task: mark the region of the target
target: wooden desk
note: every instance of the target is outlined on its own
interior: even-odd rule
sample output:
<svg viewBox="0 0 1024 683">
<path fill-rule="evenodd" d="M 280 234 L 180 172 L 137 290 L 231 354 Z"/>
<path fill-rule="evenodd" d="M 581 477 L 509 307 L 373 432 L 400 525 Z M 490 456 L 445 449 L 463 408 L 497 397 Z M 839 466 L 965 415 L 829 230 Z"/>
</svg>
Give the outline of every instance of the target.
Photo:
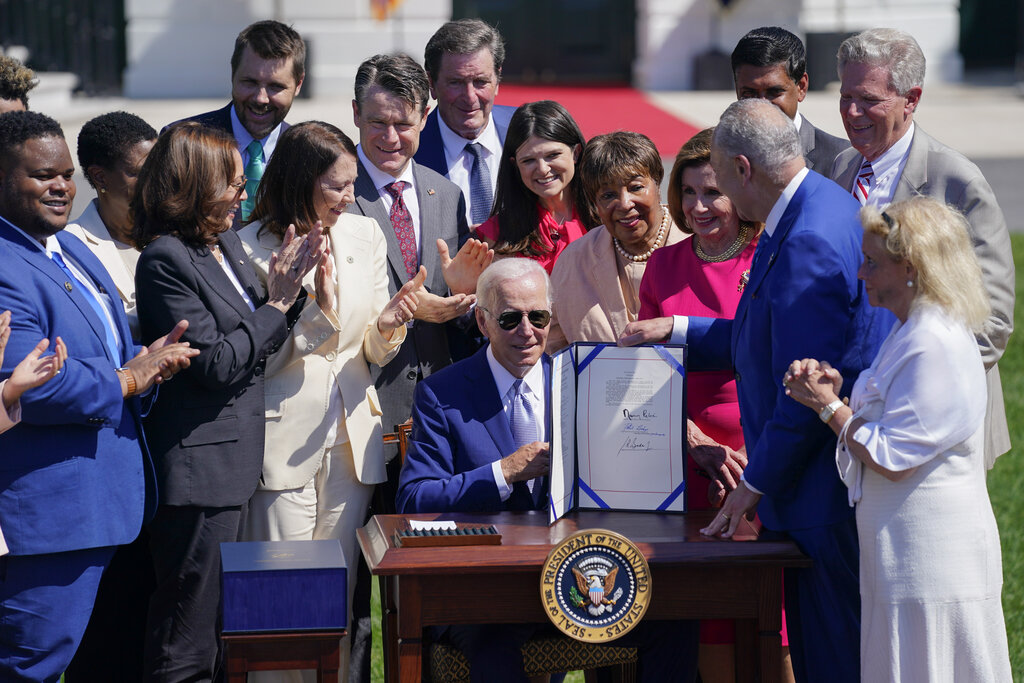
<svg viewBox="0 0 1024 683">
<path fill-rule="evenodd" d="M 588 528 L 605 528 L 627 536 L 641 549 L 652 570 L 652 597 L 645 619 L 722 618 L 742 620 L 737 623 L 737 681 L 778 681 L 781 664 L 781 606 L 782 568 L 811 565 L 791 541 L 757 541 L 754 530 L 744 521 L 738 540 L 703 538 L 698 531 L 712 519 L 714 511 L 691 512 L 685 515 L 591 511 L 580 511 L 549 527 L 546 513 L 378 515 L 358 532 L 358 541 L 372 574 L 387 577 L 382 597 L 385 673 L 388 682 L 414 683 L 420 680 L 422 665 L 422 630 L 425 626 L 458 623 L 547 623 L 539 592 L 541 568 L 551 548 L 576 531 Z M 501 545 L 436 548 L 395 548 L 391 540 L 394 531 L 406 528 L 408 519 L 443 519 L 495 525 L 503 536 Z"/>
</svg>

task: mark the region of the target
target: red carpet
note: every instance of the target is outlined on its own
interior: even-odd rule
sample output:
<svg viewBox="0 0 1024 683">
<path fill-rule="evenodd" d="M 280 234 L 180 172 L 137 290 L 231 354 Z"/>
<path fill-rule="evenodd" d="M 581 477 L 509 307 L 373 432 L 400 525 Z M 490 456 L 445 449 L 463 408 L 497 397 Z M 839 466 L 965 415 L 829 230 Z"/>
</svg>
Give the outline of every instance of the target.
<svg viewBox="0 0 1024 683">
<path fill-rule="evenodd" d="M 495 103 L 516 106 L 526 102 L 548 99 L 557 101 L 567 109 L 579 125 L 585 137 L 589 139 L 595 135 L 620 130 L 628 130 L 645 134 L 654 142 L 663 158 L 674 158 L 680 146 L 700 129 L 649 102 L 643 93 L 629 87 L 619 86 L 598 87 L 594 86 L 532 86 L 502 83 Z"/>
</svg>

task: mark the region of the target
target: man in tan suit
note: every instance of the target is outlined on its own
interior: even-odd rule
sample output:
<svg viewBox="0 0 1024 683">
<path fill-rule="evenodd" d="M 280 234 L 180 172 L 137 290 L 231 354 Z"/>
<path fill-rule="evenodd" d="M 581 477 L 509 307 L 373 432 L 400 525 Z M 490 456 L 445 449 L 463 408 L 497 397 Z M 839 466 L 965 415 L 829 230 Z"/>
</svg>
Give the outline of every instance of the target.
<svg viewBox="0 0 1024 683">
<path fill-rule="evenodd" d="M 913 122 L 913 115 L 922 98 L 926 58 L 912 35 L 893 29 L 870 29 L 845 40 L 839 49 L 840 111 L 852 148 L 837 156 L 830 177 L 853 194 L 861 203 L 880 206 L 917 195 L 930 196 L 950 204 L 964 214 L 969 223 L 972 240 L 992 306 L 990 317 L 977 339 L 988 376 L 988 409 L 986 419 L 986 465 L 990 468 L 997 457 L 1010 449 L 998 364 L 1012 332 L 1015 294 L 1015 272 L 1008 230 L 994 194 L 978 167 L 964 156 L 929 136 Z"/>
</svg>

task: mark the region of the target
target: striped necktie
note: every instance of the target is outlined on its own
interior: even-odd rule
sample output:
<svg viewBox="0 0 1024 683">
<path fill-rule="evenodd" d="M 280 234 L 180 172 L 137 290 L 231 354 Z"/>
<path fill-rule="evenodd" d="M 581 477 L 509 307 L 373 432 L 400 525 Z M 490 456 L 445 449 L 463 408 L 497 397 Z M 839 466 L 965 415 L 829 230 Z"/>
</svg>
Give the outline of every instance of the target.
<svg viewBox="0 0 1024 683">
<path fill-rule="evenodd" d="M 264 150 L 261 143 L 257 140 L 253 140 L 246 149 L 250 159 L 244 169 L 246 180 L 245 190 L 248 198 L 242 203 L 242 220 L 248 220 L 256 205 L 256 193 L 265 168 Z"/>
<path fill-rule="evenodd" d="M 470 176 L 471 221 L 475 224 L 483 223 L 489 217 L 492 208 L 493 194 L 490 177 L 490 172 L 486 162 L 482 157 L 482 146 L 478 143 L 467 143 L 465 149 L 473 158 Z"/>
<path fill-rule="evenodd" d="M 868 197 L 870 186 L 874 177 L 874 172 L 871 163 L 866 159 L 864 159 L 854 185 L 852 193 L 855 199 L 859 201 L 862 206 L 867 204 Z"/>
</svg>

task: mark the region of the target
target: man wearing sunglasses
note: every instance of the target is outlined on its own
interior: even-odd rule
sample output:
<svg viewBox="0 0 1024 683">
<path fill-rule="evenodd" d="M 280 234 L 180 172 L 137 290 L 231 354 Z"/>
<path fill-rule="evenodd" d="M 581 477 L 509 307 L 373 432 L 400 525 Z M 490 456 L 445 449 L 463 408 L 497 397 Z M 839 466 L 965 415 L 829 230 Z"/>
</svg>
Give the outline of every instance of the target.
<svg viewBox="0 0 1024 683">
<path fill-rule="evenodd" d="M 544 351 L 549 329 L 551 301 L 548 273 L 533 259 L 509 258 L 492 263 L 480 276 L 477 286 L 476 322 L 489 344 L 474 355 L 420 381 L 415 391 L 411 440 L 399 482 L 397 506 L 401 513 L 467 511 L 483 512 L 542 509 L 546 503 L 549 462 L 546 389 L 550 376 L 550 362 Z M 470 681 L 526 683 L 520 648 L 536 631 L 551 627 L 549 623 L 440 626 L 433 635 L 460 648 L 470 662 Z M 640 681 L 692 681 L 696 673 L 696 622 L 650 622 L 619 639 L 615 644 L 638 648 Z"/>
</svg>

